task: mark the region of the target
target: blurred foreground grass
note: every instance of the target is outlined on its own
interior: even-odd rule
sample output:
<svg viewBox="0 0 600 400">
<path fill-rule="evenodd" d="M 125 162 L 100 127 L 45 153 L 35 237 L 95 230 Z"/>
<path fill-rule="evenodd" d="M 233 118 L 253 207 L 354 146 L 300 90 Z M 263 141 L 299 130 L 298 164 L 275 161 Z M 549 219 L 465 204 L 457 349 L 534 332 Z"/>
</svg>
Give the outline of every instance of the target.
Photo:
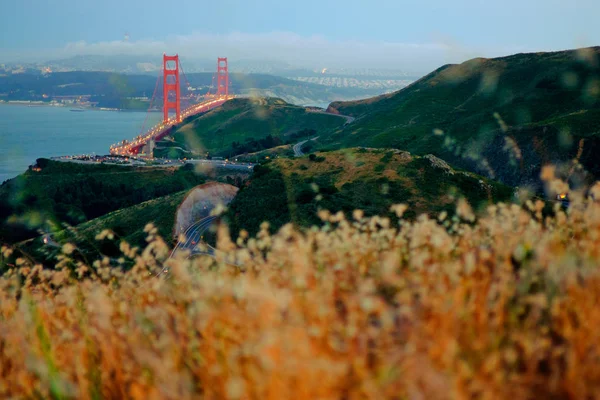
<svg viewBox="0 0 600 400">
<path fill-rule="evenodd" d="M 287 224 L 275 235 L 269 235 L 266 223 L 254 239 L 242 233 L 236 244 L 230 240 L 225 227 L 220 227 L 217 258 L 186 259 L 184 254 L 165 261 L 170 250 L 151 225 L 147 226 L 149 247 L 139 251 L 122 242 L 123 259 L 95 260 L 91 266 L 77 260 L 77 248 L 66 244 L 54 270 L 45 270 L 22 259 L 0 279 L 0 397 L 4 398 L 265 399 L 295 399 L 598 398 L 600 392 L 600 203 L 573 193 L 568 211 L 557 206 L 553 217 L 542 217 L 542 201 L 524 206 L 496 204 L 476 218 L 467 202 L 460 201 L 453 219 L 420 217 L 413 222 L 401 220 L 406 205 L 392 207 L 400 219 L 399 230 L 385 217 L 366 218 L 357 210 L 349 221 L 340 213 L 319 212 L 325 226 L 300 233 Z M 136 267 L 126 273 L 114 266 L 133 258 Z M 170 270 L 166 279 L 153 276 L 165 265 Z M 600 183 L 589 192 L 600 199 Z M 12 257 L 10 248 L 3 248 L 4 261 Z M 97 239 L 110 238 L 111 232 L 102 232 Z M 560 190 L 561 182 L 554 181 L 549 186 Z"/>
</svg>

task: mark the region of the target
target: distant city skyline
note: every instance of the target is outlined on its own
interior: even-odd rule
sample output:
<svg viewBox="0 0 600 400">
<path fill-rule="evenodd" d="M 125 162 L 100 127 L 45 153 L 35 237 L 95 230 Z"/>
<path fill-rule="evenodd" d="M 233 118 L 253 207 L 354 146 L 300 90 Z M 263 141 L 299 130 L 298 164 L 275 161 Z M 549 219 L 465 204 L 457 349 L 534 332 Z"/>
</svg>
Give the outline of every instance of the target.
<svg viewBox="0 0 600 400">
<path fill-rule="evenodd" d="M 441 0 L 375 0 L 317 1 L 287 2 L 272 0 L 202 2 L 186 0 L 167 6 L 161 0 L 106 0 L 102 2 L 62 0 L 21 0 L 0 3 L 0 62 L 39 61 L 89 54 L 105 55 L 126 54 L 146 55 L 178 53 L 189 58 L 213 58 L 220 55 L 241 59 L 275 60 L 306 68 L 365 68 L 398 69 L 426 72 L 443 64 L 459 62 L 475 57 L 495 57 L 519 52 L 548 51 L 600 45 L 600 26 L 595 19 L 600 12 L 600 2 L 592 0 L 506 0 L 502 1 L 468 0 L 445 1 Z"/>
</svg>

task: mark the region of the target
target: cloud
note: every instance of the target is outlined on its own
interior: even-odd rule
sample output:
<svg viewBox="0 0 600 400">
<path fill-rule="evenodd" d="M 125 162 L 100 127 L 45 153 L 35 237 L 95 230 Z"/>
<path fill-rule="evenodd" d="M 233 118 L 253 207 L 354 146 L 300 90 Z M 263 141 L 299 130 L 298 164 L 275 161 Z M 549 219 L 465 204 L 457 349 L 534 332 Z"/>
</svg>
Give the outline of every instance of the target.
<svg viewBox="0 0 600 400">
<path fill-rule="evenodd" d="M 322 36 L 302 36 L 291 32 L 251 33 L 234 32 L 226 34 L 215 34 L 197 33 L 169 36 L 162 40 L 111 41 L 91 43 L 81 41 L 67 44 L 64 48 L 54 51 L 54 58 L 88 54 L 101 55 L 115 55 L 119 54 L 159 56 L 163 53 L 176 53 L 188 59 L 212 59 L 218 56 L 228 56 L 232 61 L 244 59 L 278 61 L 299 67 L 316 68 L 371 68 L 408 71 L 425 73 L 444 64 L 460 62 L 479 56 L 494 56 L 504 54 L 510 54 L 510 50 L 483 53 L 475 49 L 461 47 L 449 40 L 426 43 L 373 42 L 367 41 L 337 41 L 328 39 Z"/>
</svg>

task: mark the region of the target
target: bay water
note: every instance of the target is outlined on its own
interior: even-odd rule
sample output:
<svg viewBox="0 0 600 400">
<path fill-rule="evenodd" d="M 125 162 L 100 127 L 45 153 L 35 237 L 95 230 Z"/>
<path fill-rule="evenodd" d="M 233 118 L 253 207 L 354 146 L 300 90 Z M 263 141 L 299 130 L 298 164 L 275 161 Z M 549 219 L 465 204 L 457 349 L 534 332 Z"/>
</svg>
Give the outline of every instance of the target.
<svg viewBox="0 0 600 400">
<path fill-rule="evenodd" d="M 73 112 L 67 107 L 55 107 L 47 106 L 31 107 L 24 105 L 0 105 L 0 183 L 23 172 L 38 158 L 66 155 L 87 154 L 108 155 L 110 145 L 125 139 L 130 140 L 139 134 L 142 126 L 148 128 L 157 123 L 162 117 L 161 113 L 149 113 L 143 112 L 86 110 L 82 112 Z"/>
</svg>

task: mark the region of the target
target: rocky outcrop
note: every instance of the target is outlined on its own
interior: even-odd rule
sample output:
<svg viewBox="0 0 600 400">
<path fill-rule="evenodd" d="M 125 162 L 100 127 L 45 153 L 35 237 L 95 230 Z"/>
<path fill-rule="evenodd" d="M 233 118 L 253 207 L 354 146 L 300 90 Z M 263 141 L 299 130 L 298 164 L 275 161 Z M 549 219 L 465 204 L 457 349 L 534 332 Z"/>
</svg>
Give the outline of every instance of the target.
<svg viewBox="0 0 600 400">
<path fill-rule="evenodd" d="M 447 173 L 451 175 L 454 175 L 454 171 L 452 167 L 445 161 L 431 154 L 428 154 L 424 156 L 424 158 L 430 161 L 431 165 L 436 168 L 443 170 L 446 174 Z"/>
</svg>

